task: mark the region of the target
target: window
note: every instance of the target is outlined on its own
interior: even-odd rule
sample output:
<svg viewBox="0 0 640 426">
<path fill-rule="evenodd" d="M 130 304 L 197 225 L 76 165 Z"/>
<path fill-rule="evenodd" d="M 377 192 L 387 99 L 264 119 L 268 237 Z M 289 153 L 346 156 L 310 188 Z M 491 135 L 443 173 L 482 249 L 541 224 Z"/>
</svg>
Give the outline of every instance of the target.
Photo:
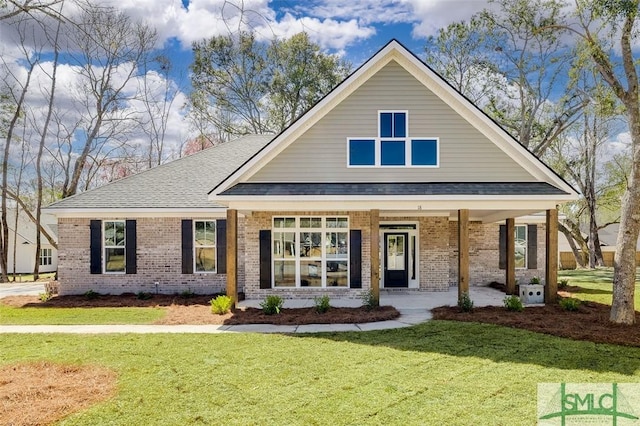
<svg viewBox="0 0 640 426">
<path fill-rule="evenodd" d="M 378 122 L 377 137 L 348 138 L 348 167 L 439 167 L 439 138 L 409 138 L 408 111 L 378 111 Z"/>
<path fill-rule="evenodd" d="M 348 217 L 275 217 L 273 221 L 272 243 L 273 279 L 273 287 L 347 287 L 349 278 L 349 263 L 348 250 L 349 230 Z"/>
<path fill-rule="evenodd" d="M 45 266 L 52 265 L 52 249 L 50 248 L 43 248 L 40 250 L 39 261 L 39 265 L 41 266 Z"/>
<path fill-rule="evenodd" d="M 194 220 L 194 263 L 195 261 L 194 270 L 196 272 L 216 272 L 216 220 Z"/>
<path fill-rule="evenodd" d="M 103 221 L 103 227 L 104 249 L 104 273 L 125 273 L 125 243 L 126 239 L 125 226 L 125 221 Z"/>
<path fill-rule="evenodd" d="M 527 225 L 515 225 L 515 268 L 519 268 L 523 269 L 527 267 Z"/>
</svg>

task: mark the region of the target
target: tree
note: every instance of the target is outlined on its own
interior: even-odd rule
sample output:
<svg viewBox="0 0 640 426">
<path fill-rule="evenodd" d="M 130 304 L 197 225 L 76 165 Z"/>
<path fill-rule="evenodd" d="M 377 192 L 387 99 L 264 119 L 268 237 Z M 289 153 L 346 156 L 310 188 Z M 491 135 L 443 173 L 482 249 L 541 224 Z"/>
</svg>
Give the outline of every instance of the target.
<svg viewBox="0 0 640 426">
<path fill-rule="evenodd" d="M 10 8 L 6 9 L 6 4 L 0 3 L 0 15 L 0 20 L 9 19 L 24 14 L 31 15 L 36 12 L 40 12 L 44 14 L 57 19 L 62 19 L 58 9 L 53 7 L 63 3 L 64 0 L 37 1 L 31 0 L 17 1 L 13 0 L 6 0 Z"/>
<path fill-rule="evenodd" d="M 204 117 L 224 134 L 235 136 L 247 134 L 278 133 L 284 129 L 346 77 L 351 65 L 332 56 L 321 52 L 319 46 L 311 42 L 305 33 L 298 34 L 287 40 L 274 40 L 269 44 L 257 41 L 253 33 L 241 32 L 237 35 L 220 36 L 194 43 L 194 62 L 191 67 L 194 91 L 191 96 L 192 110 L 200 126 Z"/>
<path fill-rule="evenodd" d="M 578 36 L 582 47 L 592 60 L 603 82 L 609 86 L 616 97 L 624 107 L 631 140 L 631 155 L 632 163 L 627 187 L 623 196 L 619 231 L 614 259 L 613 298 L 610 319 L 613 323 L 628 324 L 635 324 L 634 293 L 636 273 L 636 246 L 640 229 L 640 100 L 638 86 L 638 69 L 633 53 L 633 46 L 638 37 L 637 27 L 639 0 L 576 0 L 576 9 L 577 23 L 572 26 L 562 26 L 561 29 L 568 29 Z"/>
<path fill-rule="evenodd" d="M 350 67 L 347 63 L 334 56 L 323 54 L 318 45 L 311 42 L 306 33 L 301 32 L 286 40 L 274 40 L 266 53 L 270 69 L 271 80 L 269 86 L 270 100 L 268 110 L 269 127 L 277 133 L 283 130 L 287 127 L 342 81 L 348 75 Z"/>
<path fill-rule="evenodd" d="M 74 162 L 72 167 L 65 167 L 68 171 L 62 189 L 62 198 L 73 195 L 78 191 L 82 175 L 95 168 L 99 161 L 100 154 L 105 151 L 112 151 L 118 148 L 119 138 L 123 138 L 135 119 L 134 114 L 126 110 L 126 103 L 133 95 L 126 91 L 128 83 L 135 77 L 149 57 L 150 52 L 156 42 L 156 32 L 146 25 L 138 22 L 133 22 L 129 17 L 113 8 L 89 4 L 83 10 L 82 15 L 70 34 L 73 43 L 71 55 L 82 79 L 83 85 L 78 92 L 83 96 L 77 100 L 78 113 L 81 117 L 76 121 L 77 128 L 70 135 L 69 154 L 73 151 L 74 155 L 61 156 L 59 158 Z M 80 134 L 84 140 L 73 140 Z M 75 152 L 75 146 L 80 146 L 79 150 Z"/>
</svg>

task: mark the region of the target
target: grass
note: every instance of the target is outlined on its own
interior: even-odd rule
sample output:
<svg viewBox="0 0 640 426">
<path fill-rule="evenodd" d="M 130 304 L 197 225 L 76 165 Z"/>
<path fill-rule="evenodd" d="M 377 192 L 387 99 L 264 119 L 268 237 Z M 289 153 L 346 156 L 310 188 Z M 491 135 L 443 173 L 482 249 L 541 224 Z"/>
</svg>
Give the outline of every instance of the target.
<svg viewBox="0 0 640 426">
<path fill-rule="evenodd" d="M 14 275 L 10 273 L 9 276 L 9 283 L 18 282 L 34 282 L 34 274 L 18 274 Z M 51 272 L 47 273 L 40 273 L 39 276 L 40 280 L 46 279 L 51 280 L 55 277 L 55 272 Z"/>
<path fill-rule="evenodd" d="M 150 324 L 166 315 L 166 311 L 160 308 L 122 307 L 114 308 L 99 307 L 95 308 L 65 308 L 43 307 L 13 307 L 0 304 L 0 325 L 38 325 L 42 324 L 59 325 L 102 324 Z"/>
<path fill-rule="evenodd" d="M 569 279 L 569 286 L 577 286 L 581 288 L 578 291 L 573 293 L 576 298 L 610 305 L 612 302 L 612 290 L 613 268 L 598 268 L 591 270 L 562 270 L 558 272 L 558 279 Z M 635 301 L 635 309 L 640 311 L 640 281 L 636 281 L 635 292 L 636 296 Z"/>
<path fill-rule="evenodd" d="M 2 335 L 3 346 L 12 349 L 3 354 L 0 364 L 41 360 L 63 363 L 103 365 L 118 374 L 118 394 L 112 399 L 66 418 L 60 425 L 108 424 L 117 425 L 145 424 L 188 425 L 215 424 L 235 425 L 392 424 L 536 424 L 536 384 L 543 382 L 640 382 L 640 349 L 574 341 L 513 329 L 481 324 L 433 321 L 415 327 L 377 332 L 322 334 L 303 336 L 244 334 L 195 335 Z"/>
</svg>

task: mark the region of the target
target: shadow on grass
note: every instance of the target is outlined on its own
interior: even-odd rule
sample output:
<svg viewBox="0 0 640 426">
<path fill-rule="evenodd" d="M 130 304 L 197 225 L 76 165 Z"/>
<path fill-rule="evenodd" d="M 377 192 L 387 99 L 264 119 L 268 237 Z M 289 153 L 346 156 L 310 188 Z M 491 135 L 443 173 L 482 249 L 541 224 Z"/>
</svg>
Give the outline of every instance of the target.
<svg viewBox="0 0 640 426">
<path fill-rule="evenodd" d="M 299 335 L 295 337 L 307 339 L 322 339 L 378 347 L 387 347 L 399 350 L 441 354 L 456 357 L 483 358 L 499 363 L 514 363 L 539 365 L 544 367 L 565 370 L 580 370 L 600 372 L 613 372 L 633 376 L 640 368 L 640 348 L 628 347 L 573 340 L 522 330 L 488 324 L 468 323 L 453 321 L 430 321 L 410 328 L 370 332 Z"/>
<path fill-rule="evenodd" d="M 570 286 L 560 291 L 565 291 L 569 293 L 576 294 L 589 294 L 598 295 L 603 294 L 608 295 L 612 295 L 612 290 L 603 289 L 587 288 L 579 286 Z"/>
</svg>

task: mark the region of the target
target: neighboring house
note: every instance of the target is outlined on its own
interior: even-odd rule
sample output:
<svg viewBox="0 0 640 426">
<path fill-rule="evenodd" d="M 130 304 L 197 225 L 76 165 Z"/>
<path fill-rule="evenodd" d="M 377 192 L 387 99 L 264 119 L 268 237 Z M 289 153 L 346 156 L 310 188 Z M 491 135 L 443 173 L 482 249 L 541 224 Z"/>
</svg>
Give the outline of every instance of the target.
<svg viewBox="0 0 640 426">
<path fill-rule="evenodd" d="M 614 263 L 614 257 L 616 249 L 616 244 L 619 228 L 619 224 L 611 224 L 603 228 L 598 231 L 604 266 L 613 267 Z M 577 269 L 577 262 L 565 235 L 560 232 L 558 245 L 559 253 L 559 265 L 560 269 Z M 640 266 L 640 238 L 637 243 L 636 256 L 636 266 Z M 582 234 L 586 237 L 587 233 Z"/>
<path fill-rule="evenodd" d="M 52 204 L 47 210 L 58 217 L 60 240 L 60 294 L 81 293 L 90 290 L 106 293 L 153 291 L 173 293 L 187 290 L 203 293 L 244 291 L 248 298 L 261 298 L 270 293 L 294 298 L 321 295 L 358 297 L 371 289 L 445 290 L 456 283 L 462 293 L 471 285 L 500 281 L 511 285 L 538 275 L 555 284 L 557 256 L 557 204 L 578 198 L 575 190 L 427 66 L 394 39 L 293 124 L 276 137 L 248 136 Z"/>
<path fill-rule="evenodd" d="M 36 259 L 38 259 L 40 273 L 53 272 L 57 270 L 57 251 L 41 232 L 41 250 L 36 254 L 36 239 L 38 230 L 35 224 L 22 210 L 18 210 L 18 219 L 16 228 L 16 210 L 10 208 L 7 213 L 9 233 L 8 270 L 9 274 L 15 273 L 20 274 L 32 274 L 34 270 Z M 41 221 L 47 232 L 52 238 L 57 239 L 57 226 L 55 217 L 48 214 L 41 214 Z M 14 246 L 15 248 L 15 271 L 14 268 Z"/>
</svg>

